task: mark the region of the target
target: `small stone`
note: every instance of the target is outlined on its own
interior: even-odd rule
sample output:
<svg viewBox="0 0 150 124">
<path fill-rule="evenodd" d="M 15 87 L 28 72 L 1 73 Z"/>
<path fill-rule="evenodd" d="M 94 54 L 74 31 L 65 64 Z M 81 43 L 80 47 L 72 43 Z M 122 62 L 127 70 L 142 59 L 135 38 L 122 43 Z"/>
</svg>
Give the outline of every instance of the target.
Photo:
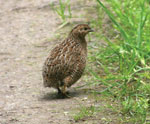
<svg viewBox="0 0 150 124">
<path fill-rule="evenodd" d="M 65 115 L 68 115 L 68 112 L 64 112 Z"/>
<path fill-rule="evenodd" d="M 8 87 L 12 89 L 16 87 L 12 85 Z"/>
</svg>

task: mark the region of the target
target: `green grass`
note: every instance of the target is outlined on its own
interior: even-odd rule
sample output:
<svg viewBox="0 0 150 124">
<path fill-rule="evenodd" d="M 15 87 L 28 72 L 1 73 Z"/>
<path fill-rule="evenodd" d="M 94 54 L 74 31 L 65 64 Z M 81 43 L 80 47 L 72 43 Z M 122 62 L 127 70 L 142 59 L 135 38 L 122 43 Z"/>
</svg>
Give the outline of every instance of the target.
<svg viewBox="0 0 150 124">
<path fill-rule="evenodd" d="M 91 26 L 96 27 L 97 31 L 95 34 L 96 40 L 104 40 L 107 44 L 105 47 L 101 46 L 94 50 L 92 50 L 93 48 L 89 48 L 91 52 L 89 54 L 89 62 L 94 63 L 92 68 L 88 67 L 89 71 L 93 77 L 92 81 L 96 84 L 100 84 L 106 88 L 98 93 L 109 94 L 109 96 L 115 96 L 116 100 L 120 100 L 121 109 L 121 113 L 125 115 L 130 115 L 129 118 L 135 118 L 134 122 L 146 123 L 147 118 L 150 113 L 149 110 L 150 94 L 149 90 L 150 82 L 150 30 L 149 32 L 150 26 L 150 18 L 149 14 L 150 10 L 148 1 L 144 0 L 128 0 L 124 1 L 116 0 L 107 0 L 107 8 L 101 1 L 97 0 L 97 11 L 98 17 L 96 21 L 94 19 Z M 108 24 L 102 24 L 106 22 L 104 22 L 103 17 L 107 15 L 109 17 L 110 23 Z M 102 31 L 108 29 L 103 29 L 103 25 L 108 25 L 111 29 L 106 34 Z"/>
<path fill-rule="evenodd" d="M 80 110 L 79 113 L 78 113 L 74 115 L 74 119 L 77 123 L 77 121 L 82 120 L 88 117 L 92 117 L 90 116 L 95 115 L 93 114 L 99 110 L 94 106 L 87 107 L 83 106 L 79 108 L 81 109 Z"/>
<path fill-rule="evenodd" d="M 91 75 L 88 81 L 88 85 L 96 85 L 101 88 L 98 89 L 100 90 L 92 91 L 100 97 L 105 97 L 109 99 L 113 99 L 110 103 L 114 107 L 112 111 L 117 110 L 118 114 L 121 114 L 123 118 L 119 120 L 123 123 L 133 123 L 146 124 L 150 119 L 150 55 L 150 15 L 149 17 L 150 9 L 150 5 L 148 0 L 107 0 L 104 2 L 99 1 L 101 0 L 96 0 L 97 3 L 95 15 L 96 18 L 91 18 L 91 22 L 90 25 L 95 29 L 95 33 L 91 34 L 94 38 L 94 42 L 89 45 L 88 56 L 88 61 L 87 74 Z M 69 0 L 66 3 L 59 0 L 59 5 L 54 9 L 64 23 L 66 20 L 66 18 L 70 18 L 72 17 Z M 81 107 L 80 112 L 75 115 L 73 119 L 77 121 L 90 116 L 97 111 L 93 108 Z M 106 45 L 101 45 L 100 42 L 105 42 Z M 65 14 L 67 9 L 68 15 Z M 114 100 L 116 102 L 111 102 Z"/>
<path fill-rule="evenodd" d="M 67 18 L 72 18 L 71 6 L 70 5 L 70 0 L 64 0 L 66 1 L 59 0 L 59 4 L 56 6 L 55 7 L 52 3 L 51 6 L 53 9 L 61 19 L 62 21 L 62 23 L 66 23 Z"/>
</svg>

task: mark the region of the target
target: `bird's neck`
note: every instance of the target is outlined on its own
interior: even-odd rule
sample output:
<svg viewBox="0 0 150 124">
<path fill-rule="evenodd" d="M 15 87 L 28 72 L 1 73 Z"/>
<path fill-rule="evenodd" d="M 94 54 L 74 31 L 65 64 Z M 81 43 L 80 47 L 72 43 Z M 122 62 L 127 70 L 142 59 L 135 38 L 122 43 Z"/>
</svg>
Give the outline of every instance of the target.
<svg viewBox="0 0 150 124">
<path fill-rule="evenodd" d="M 84 35 L 84 37 L 82 36 L 71 34 L 67 37 L 70 39 L 70 38 L 75 42 L 78 44 L 82 44 L 80 45 L 84 48 L 82 49 L 85 49 L 86 52 L 87 48 L 87 43 L 85 37 Z"/>
<path fill-rule="evenodd" d="M 72 33 L 70 33 L 68 37 L 71 38 L 73 38 L 75 41 L 80 42 L 86 42 L 85 37 L 86 36 L 81 35 L 83 36 Z"/>
</svg>

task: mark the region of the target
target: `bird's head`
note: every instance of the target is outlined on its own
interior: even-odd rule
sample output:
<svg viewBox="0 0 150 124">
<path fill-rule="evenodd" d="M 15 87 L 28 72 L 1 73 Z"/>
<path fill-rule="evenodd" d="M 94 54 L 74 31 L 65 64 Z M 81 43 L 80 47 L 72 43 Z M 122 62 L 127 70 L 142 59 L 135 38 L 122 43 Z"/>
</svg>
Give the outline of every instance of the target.
<svg viewBox="0 0 150 124">
<path fill-rule="evenodd" d="M 80 24 L 76 26 L 75 26 L 70 33 L 72 35 L 78 37 L 84 38 L 86 35 L 87 34 L 90 32 L 94 32 L 93 31 L 87 24 Z"/>
</svg>

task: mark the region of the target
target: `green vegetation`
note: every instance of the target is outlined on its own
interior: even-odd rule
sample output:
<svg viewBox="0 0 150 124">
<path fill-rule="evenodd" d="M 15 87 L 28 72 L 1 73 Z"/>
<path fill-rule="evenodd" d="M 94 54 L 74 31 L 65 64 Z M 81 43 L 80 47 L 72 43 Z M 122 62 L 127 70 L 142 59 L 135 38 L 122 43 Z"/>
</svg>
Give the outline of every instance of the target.
<svg viewBox="0 0 150 124">
<path fill-rule="evenodd" d="M 98 16 L 97 21 L 93 20 L 92 25 L 93 27 L 97 27 L 98 32 L 95 33 L 95 37 L 99 40 L 104 40 L 108 44 L 105 46 L 101 46 L 97 47 L 97 49 L 90 52 L 89 59 L 90 62 L 93 62 L 96 69 L 89 69 L 93 77 L 94 84 L 99 84 L 106 88 L 98 93 L 104 94 L 108 96 L 114 96 L 116 100 L 118 100 L 120 104 L 121 108 L 121 113 L 129 116 L 133 120 L 134 117 L 134 122 L 146 123 L 146 120 L 149 115 L 150 89 L 150 30 L 149 32 L 150 26 L 150 18 L 148 14 L 150 10 L 148 1 L 144 0 L 128 0 L 124 1 L 114 0 L 107 0 L 106 4 L 110 7 L 106 7 L 101 1 L 97 0 L 98 4 L 97 11 Z M 110 24 L 103 24 L 104 20 L 103 19 L 106 13 L 109 18 Z M 106 30 L 108 29 L 103 29 L 103 25 L 109 25 L 110 29 L 105 33 L 98 30 Z"/>
<path fill-rule="evenodd" d="M 97 86 L 101 90 L 91 91 L 96 94 L 100 97 L 105 98 L 111 101 L 107 103 L 111 104 L 109 109 L 111 109 L 119 114 L 121 114 L 123 118 L 118 117 L 119 123 L 140 123 L 138 124 L 148 123 L 150 120 L 150 73 L 150 16 L 148 15 L 150 12 L 150 4 L 148 0 L 107 0 L 103 3 L 97 0 L 96 12 L 95 14 L 97 18 L 93 18 L 90 25 L 95 29 L 95 33 L 91 36 L 94 37 L 94 43 L 91 45 L 89 45 L 88 61 L 89 63 L 87 68 L 88 72 L 87 73 L 91 75 L 90 79 L 88 81 L 88 85 L 92 84 Z M 60 6 L 54 9 L 65 23 L 67 17 L 71 18 L 72 16 L 69 2 L 63 3 L 59 0 Z M 75 115 L 74 118 L 76 121 L 92 115 L 95 111 L 94 107 L 90 108 L 85 107 L 81 107 L 80 112 Z M 65 8 L 68 7 L 69 16 L 65 16 Z M 103 45 L 99 44 L 103 41 Z"/>
<path fill-rule="evenodd" d="M 83 106 L 80 108 L 80 112 L 74 116 L 74 120 L 77 121 L 85 118 L 88 117 L 92 116 L 94 113 L 98 111 L 96 107 L 95 109 L 95 106 L 93 106 L 87 107 Z"/>
<path fill-rule="evenodd" d="M 61 19 L 63 23 L 65 23 L 67 18 L 72 18 L 72 14 L 70 4 L 70 0 L 65 0 L 64 2 L 61 0 L 59 0 L 59 5 L 58 6 L 54 6 L 54 4 L 51 4 L 51 6 L 53 9 Z M 66 13 L 67 10 L 68 13 Z"/>
</svg>

